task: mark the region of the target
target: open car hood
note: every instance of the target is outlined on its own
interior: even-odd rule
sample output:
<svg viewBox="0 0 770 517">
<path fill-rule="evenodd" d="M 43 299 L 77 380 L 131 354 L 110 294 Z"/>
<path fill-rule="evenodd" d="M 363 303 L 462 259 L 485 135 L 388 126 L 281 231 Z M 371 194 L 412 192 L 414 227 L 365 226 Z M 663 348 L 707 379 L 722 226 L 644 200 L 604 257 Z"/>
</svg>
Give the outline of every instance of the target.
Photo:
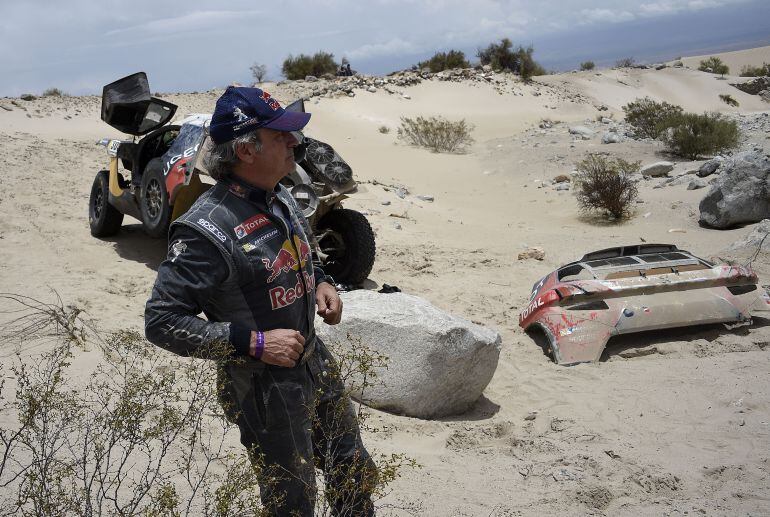
<svg viewBox="0 0 770 517">
<path fill-rule="evenodd" d="M 141 136 L 165 125 L 175 114 L 177 106 L 168 102 L 151 96 L 148 81 L 145 72 L 138 72 L 108 84 L 103 88 L 101 116 L 102 120 L 119 131 L 136 136 Z"/>
</svg>

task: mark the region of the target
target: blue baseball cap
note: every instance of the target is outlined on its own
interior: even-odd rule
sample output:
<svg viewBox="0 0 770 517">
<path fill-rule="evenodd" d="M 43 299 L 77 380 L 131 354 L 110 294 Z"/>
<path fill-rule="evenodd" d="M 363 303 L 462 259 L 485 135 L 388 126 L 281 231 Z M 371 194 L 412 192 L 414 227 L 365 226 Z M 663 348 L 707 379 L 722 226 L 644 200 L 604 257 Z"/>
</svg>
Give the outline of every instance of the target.
<svg viewBox="0 0 770 517">
<path fill-rule="evenodd" d="M 272 97 L 269 93 L 258 88 L 230 86 L 217 101 L 209 128 L 209 133 L 215 144 L 220 144 L 230 141 L 236 137 L 256 130 L 260 128 L 267 128 L 282 131 L 299 131 L 305 126 L 311 117 L 310 113 L 287 111 L 282 108 L 277 100 Z"/>
</svg>

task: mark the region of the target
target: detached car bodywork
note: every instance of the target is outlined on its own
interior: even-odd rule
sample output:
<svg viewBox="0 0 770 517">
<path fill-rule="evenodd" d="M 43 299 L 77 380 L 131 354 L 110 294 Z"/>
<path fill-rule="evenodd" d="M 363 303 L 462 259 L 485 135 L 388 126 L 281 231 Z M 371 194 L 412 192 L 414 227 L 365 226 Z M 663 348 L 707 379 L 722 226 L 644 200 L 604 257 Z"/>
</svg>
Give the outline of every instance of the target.
<svg viewBox="0 0 770 517">
<path fill-rule="evenodd" d="M 670 244 L 646 244 L 605 249 L 587 254 L 577 261 L 565 265 L 535 283 L 528 305 L 520 314 L 519 325 L 527 331 L 539 329 L 545 333 L 555 362 L 566 365 L 599 360 L 608 340 L 613 336 L 650 330 L 716 323 L 736 324 L 751 324 L 751 310 L 770 311 L 770 301 L 764 289 L 757 286 L 757 275 L 748 267 L 712 264 Z"/>
</svg>

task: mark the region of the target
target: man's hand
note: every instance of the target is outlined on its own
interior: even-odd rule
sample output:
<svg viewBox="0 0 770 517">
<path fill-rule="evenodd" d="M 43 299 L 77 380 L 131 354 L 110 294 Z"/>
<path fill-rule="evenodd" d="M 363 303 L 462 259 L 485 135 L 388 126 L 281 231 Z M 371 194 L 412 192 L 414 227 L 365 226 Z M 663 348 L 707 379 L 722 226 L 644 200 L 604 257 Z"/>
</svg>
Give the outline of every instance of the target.
<svg viewBox="0 0 770 517">
<path fill-rule="evenodd" d="M 316 288 L 316 292 L 317 314 L 323 318 L 324 322 L 330 325 L 338 324 L 341 320 L 342 310 L 343 304 L 334 286 L 328 282 L 322 282 Z"/>
<path fill-rule="evenodd" d="M 260 360 L 267 364 L 285 367 L 294 367 L 304 348 L 305 340 L 299 331 L 288 329 L 278 329 L 264 332 L 264 348 Z M 252 351 L 256 342 L 256 332 L 252 331 Z"/>
</svg>

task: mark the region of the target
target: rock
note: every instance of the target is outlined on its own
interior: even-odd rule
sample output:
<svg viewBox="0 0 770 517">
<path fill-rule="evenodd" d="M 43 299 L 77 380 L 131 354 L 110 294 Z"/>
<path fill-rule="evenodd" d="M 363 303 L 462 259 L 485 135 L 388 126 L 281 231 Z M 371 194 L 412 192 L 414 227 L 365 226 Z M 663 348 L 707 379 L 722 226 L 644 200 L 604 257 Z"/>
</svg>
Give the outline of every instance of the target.
<svg viewBox="0 0 770 517">
<path fill-rule="evenodd" d="M 715 158 L 705 162 L 705 163 L 700 166 L 697 173 L 699 177 L 706 177 L 716 172 L 716 171 L 722 163 L 722 159 Z"/>
<path fill-rule="evenodd" d="M 600 121 L 604 124 L 609 124 L 613 122 L 612 119 L 606 117 L 602 117 Z"/>
<path fill-rule="evenodd" d="M 355 93 L 351 91 L 352 92 L 348 92 L 347 95 L 349 97 L 355 97 Z"/>
<path fill-rule="evenodd" d="M 645 177 L 663 177 L 668 176 L 668 173 L 673 170 L 674 166 L 673 162 L 664 161 L 656 162 L 641 168 L 640 173 Z"/>
<path fill-rule="evenodd" d="M 545 253 L 543 249 L 539 247 L 530 247 L 518 254 L 518 260 L 535 259 L 541 261 L 545 259 Z"/>
<path fill-rule="evenodd" d="M 387 201 L 382 201 L 381 204 L 385 206 L 389 206 L 391 203 L 391 201 L 385 200 Z"/>
<path fill-rule="evenodd" d="M 730 85 L 746 93 L 753 95 L 760 95 L 762 91 L 770 89 L 770 77 L 758 77 L 742 83 L 730 83 Z"/>
<path fill-rule="evenodd" d="M 345 307 L 345 319 L 336 326 L 317 325 L 318 333 L 327 344 L 337 343 L 345 350 L 350 351 L 363 344 L 377 353 L 388 357 L 387 368 L 375 367 L 377 378 L 374 386 L 369 387 L 362 393 L 360 388 L 362 379 L 354 374 L 348 383 L 354 398 L 374 408 L 420 418 L 436 418 L 464 413 L 476 402 L 491 379 L 497 366 L 501 345 L 501 337 L 496 331 L 469 322 L 440 310 L 421 298 L 403 293 L 382 294 L 366 290 L 358 290 L 341 294 Z"/>
<path fill-rule="evenodd" d="M 315 76 L 311 75 L 307 75 L 305 78 L 305 81 L 308 82 L 317 82 L 318 80 L 319 79 Z"/>
<path fill-rule="evenodd" d="M 700 201 L 700 223 L 720 229 L 728 228 L 737 224 L 758 222 L 770 217 L 770 158 L 756 152 L 742 152 L 725 161 L 722 166 L 722 172 L 717 178 L 704 198 Z"/>
<path fill-rule="evenodd" d="M 410 95 L 406 94 L 408 93 L 403 93 L 402 95 L 402 99 L 403 98 L 408 100 L 411 99 Z"/>
<path fill-rule="evenodd" d="M 694 190 L 706 187 L 707 185 L 707 181 L 699 178 L 693 180 L 688 184 L 687 189 L 688 190 Z"/>
<path fill-rule="evenodd" d="M 572 134 L 577 135 L 585 139 L 594 136 L 594 131 L 584 126 L 574 126 L 569 128 L 569 133 Z"/>
<path fill-rule="evenodd" d="M 566 183 L 561 183 L 557 185 L 556 184 L 555 189 L 557 191 L 566 191 L 570 190 L 570 185 Z"/>
<path fill-rule="evenodd" d="M 602 143 L 604 144 L 619 143 L 623 141 L 623 137 L 617 133 L 612 131 L 608 131 L 603 134 L 602 139 Z"/>
<path fill-rule="evenodd" d="M 368 92 L 375 93 L 377 92 L 377 88 L 374 86 L 369 86 L 367 89 Z"/>
<path fill-rule="evenodd" d="M 746 251 L 755 253 L 761 244 L 761 251 L 766 252 L 770 252 L 770 237 L 767 236 L 770 234 L 770 219 L 763 219 L 758 225 L 754 227 L 750 233 L 743 238 L 736 241 L 726 248 L 730 251 Z"/>
<path fill-rule="evenodd" d="M 553 182 L 555 183 L 559 183 L 570 182 L 571 180 L 570 175 L 560 174 L 553 178 Z"/>
<path fill-rule="evenodd" d="M 660 64 L 656 66 L 655 65 L 655 70 L 659 71 L 660 70 L 664 69 L 668 66 L 665 64 Z"/>
<path fill-rule="evenodd" d="M 421 200 L 429 202 L 433 202 L 434 200 L 434 196 L 428 195 L 417 195 L 416 197 Z"/>
</svg>

